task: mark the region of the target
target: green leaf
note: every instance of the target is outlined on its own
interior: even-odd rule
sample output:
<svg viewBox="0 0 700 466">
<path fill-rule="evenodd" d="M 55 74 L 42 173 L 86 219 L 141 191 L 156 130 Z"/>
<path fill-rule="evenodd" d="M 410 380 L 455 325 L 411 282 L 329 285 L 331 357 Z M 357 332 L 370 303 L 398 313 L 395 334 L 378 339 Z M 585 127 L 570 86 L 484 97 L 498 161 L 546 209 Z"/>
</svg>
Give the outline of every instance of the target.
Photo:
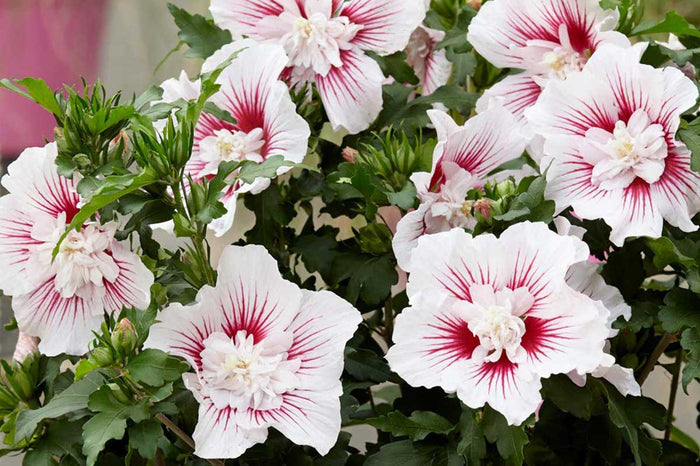
<svg viewBox="0 0 700 466">
<path fill-rule="evenodd" d="M 216 26 L 213 21 L 197 14 L 193 15 L 184 10 L 172 4 L 168 4 L 168 8 L 175 22 L 179 29 L 178 37 L 190 47 L 186 54 L 189 57 L 207 58 L 224 45 L 229 44 L 232 40 L 231 33 Z"/>
<path fill-rule="evenodd" d="M 476 420 L 472 409 L 464 408 L 458 424 L 458 429 L 460 433 L 460 440 L 457 447 L 458 453 L 465 457 L 468 466 L 476 466 L 482 464 L 481 460 L 485 457 L 487 453 L 483 429 Z"/>
<path fill-rule="evenodd" d="M 423 466 L 431 464 L 436 447 L 414 444 L 410 439 L 397 442 L 393 442 L 382 446 L 378 452 L 368 457 L 363 466 Z"/>
<path fill-rule="evenodd" d="M 93 195 L 89 202 L 84 205 L 74 217 L 57 243 L 53 251 L 53 259 L 57 254 L 62 242 L 71 230 L 77 229 L 81 228 L 86 221 L 100 209 L 126 195 L 144 187 L 156 183 L 158 180 L 157 174 L 149 168 L 145 168 L 139 175 L 118 175 L 106 177 L 102 185 Z"/>
<path fill-rule="evenodd" d="M 146 459 L 154 458 L 155 456 L 159 441 L 164 437 L 163 429 L 160 423 L 154 420 L 146 420 L 130 427 L 128 430 L 129 443 L 130 447 L 138 451 L 139 455 Z"/>
<path fill-rule="evenodd" d="M 416 85 L 420 82 L 414 71 L 408 64 L 406 61 L 406 54 L 404 51 L 400 51 L 393 54 L 385 56 L 381 56 L 375 53 L 371 52 L 368 54 L 376 61 L 377 61 L 385 76 L 390 76 L 400 83 L 404 83 Z"/>
<path fill-rule="evenodd" d="M 662 269 L 671 264 L 679 264 L 688 267 L 695 264 L 694 258 L 688 257 L 686 256 L 679 250 L 671 239 L 664 237 L 658 238 L 646 238 L 646 242 L 649 247 L 654 253 L 653 261 L 655 266 L 660 269 Z"/>
<path fill-rule="evenodd" d="M 662 324 L 663 330 L 670 333 L 674 333 L 686 327 L 700 328 L 700 297 L 689 290 L 677 288 L 667 294 L 664 300 L 664 304 L 659 313 L 659 318 Z"/>
<path fill-rule="evenodd" d="M 700 38 L 700 31 L 692 25 L 682 16 L 675 11 L 669 11 L 661 22 L 655 23 L 651 21 L 644 22 L 633 29 L 630 35 L 655 34 L 673 34 L 680 37 L 687 36 Z"/>
<path fill-rule="evenodd" d="M 689 383 L 700 376 L 700 330 L 696 327 L 687 329 L 681 334 L 681 345 L 684 350 L 688 352 L 688 358 L 684 367 L 682 377 L 682 384 L 685 392 L 687 393 Z"/>
<path fill-rule="evenodd" d="M 295 165 L 295 163 L 284 159 L 283 155 L 274 155 L 266 159 L 261 163 L 256 163 L 252 162 L 244 164 L 241 168 L 238 177 L 241 180 L 246 183 L 253 183 L 258 178 L 276 178 L 278 171 L 281 167 L 287 167 Z"/>
<path fill-rule="evenodd" d="M 417 193 L 416 189 L 413 183 L 407 182 L 399 192 L 385 192 L 390 204 L 398 207 L 404 210 L 412 209 L 415 205 Z"/>
<path fill-rule="evenodd" d="M 72 384 L 68 388 L 51 399 L 49 403 L 42 407 L 34 410 L 27 410 L 20 412 L 16 422 L 15 439 L 18 441 L 31 436 L 39 422 L 45 419 L 55 419 L 72 412 L 82 409 L 87 408 L 88 404 L 89 396 L 99 388 L 104 382 L 104 375 L 99 372 L 92 372 L 84 378 Z"/>
<path fill-rule="evenodd" d="M 211 115 L 220 120 L 233 124 L 237 123 L 236 119 L 230 114 L 230 112 L 217 106 L 214 102 L 209 101 L 205 103 L 203 111 Z"/>
<path fill-rule="evenodd" d="M 686 145 L 691 152 L 691 169 L 696 172 L 700 172 L 700 118 L 694 120 L 691 124 L 686 127 L 681 126 L 678 132 L 678 136 Z"/>
<path fill-rule="evenodd" d="M 99 368 L 100 366 L 88 359 L 81 359 L 76 367 L 75 372 L 75 380 L 77 381 L 82 379 L 88 374 L 94 370 Z"/>
<path fill-rule="evenodd" d="M 432 412 L 426 411 L 414 411 L 409 418 L 397 410 L 386 415 L 368 420 L 367 423 L 384 432 L 388 432 L 395 436 L 407 436 L 414 440 L 424 440 L 430 433 L 442 434 L 446 434 L 452 431 L 454 427 L 447 419 Z"/>
<path fill-rule="evenodd" d="M 81 428 L 82 422 L 70 422 L 66 420 L 60 420 L 49 425 L 45 432 L 36 442 L 32 443 L 32 449 L 25 455 L 23 464 L 27 464 L 32 466 L 47 465 L 55 465 L 58 457 L 60 464 L 76 464 L 81 465 L 85 464 L 85 459 L 80 450 L 81 434 Z"/>
<path fill-rule="evenodd" d="M 61 116 L 63 112 L 56 98 L 55 93 L 45 82 L 45 80 L 28 77 L 23 79 L 16 81 L 19 85 L 24 87 L 26 91 L 13 84 L 10 80 L 6 79 L 0 80 L 0 86 L 24 96 L 32 100 L 56 116 Z"/>
<path fill-rule="evenodd" d="M 510 426 L 501 414 L 490 408 L 485 408 L 482 423 L 485 435 L 489 442 L 496 444 L 499 454 L 505 459 L 516 465 L 522 465 L 524 458 L 524 446 L 530 441 L 522 426 Z"/>
<path fill-rule="evenodd" d="M 348 346 L 345 352 L 345 370 L 356 379 L 361 381 L 370 380 L 378 383 L 385 382 L 391 378 L 392 374 L 390 369 L 385 360 L 372 351 L 364 349 L 356 349 Z"/>
<path fill-rule="evenodd" d="M 90 396 L 88 407 L 97 413 L 83 425 L 83 452 L 87 457 L 88 466 L 94 465 L 98 456 L 108 441 L 114 439 L 121 439 L 124 435 L 127 424 L 126 420 L 130 419 L 137 423 L 149 419 L 148 401 L 144 399 L 136 404 L 124 404 L 116 398 L 110 386 L 105 385 Z"/>
<path fill-rule="evenodd" d="M 640 466 L 644 464 L 652 464 L 657 461 L 661 453 L 661 445 L 659 441 L 649 437 L 641 428 L 643 423 L 647 423 L 658 429 L 663 429 L 665 422 L 665 410 L 663 406 L 648 398 L 628 396 L 624 397 L 613 387 L 606 382 L 600 384 L 608 400 L 608 406 L 610 419 L 621 431 L 635 458 L 635 465 Z"/>
<path fill-rule="evenodd" d="M 573 383 L 569 377 L 565 375 L 555 375 L 542 381 L 543 385 L 543 391 L 545 399 L 553 402 L 557 407 L 563 411 L 571 414 L 576 417 L 588 420 L 591 415 L 592 408 L 594 401 L 590 388 L 586 387 L 580 387 Z"/>
<path fill-rule="evenodd" d="M 151 386 L 158 387 L 165 383 L 179 379 L 181 375 L 189 369 L 189 365 L 183 361 L 170 356 L 165 352 L 155 349 L 147 349 L 130 359 L 126 367 L 132 377 L 135 381 L 144 383 Z"/>
<path fill-rule="evenodd" d="M 372 255 L 351 253 L 339 253 L 333 264 L 333 273 L 336 284 L 349 279 L 345 298 L 353 304 L 360 298 L 370 306 L 375 306 L 384 302 L 389 296 L 391 292 L 391 287 L 399 280 L 392 254 L 378 257 Z"/>
</svg>

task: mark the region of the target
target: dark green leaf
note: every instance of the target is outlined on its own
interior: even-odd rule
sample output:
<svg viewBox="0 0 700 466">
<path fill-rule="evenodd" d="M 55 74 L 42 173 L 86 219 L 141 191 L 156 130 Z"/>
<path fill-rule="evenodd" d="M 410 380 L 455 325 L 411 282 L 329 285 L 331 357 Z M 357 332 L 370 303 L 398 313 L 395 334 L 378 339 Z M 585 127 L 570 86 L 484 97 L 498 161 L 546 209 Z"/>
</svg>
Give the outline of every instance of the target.
<svg viewBox="0 0 700 466">
<path fill-rule="evenodd" d="M 55 419 L 71 412 L 86 408 L 88 405 L 89 396 L 99 388 L 104 382 L 104 376 L 99 372 L 93 371 L 84 378 L 74 383 L 64 391 L 52 398 L 50 402 L 43 407 L 33 410 L 28 410 L 20 412 L 16 424 L 15 436 L 16 440 L 27 438 L 34 432 L 38 423 L 45 419 Z"/>
<path fill-rule="evenodd" d="M 404 440 L 387 444 L 381 447 L 380 451 L 368 457 L 364 465 L 367 466 L 425 466 L 431 464 L 436 447 L 415 444 L 409 440 Z"/>
<path fill-rule="evenodd" d="M 681 340 L 681 345 L 684 350 L 688 352 L 688 358 L 683 370 L 682 383 L 684 389 L 686 393 L 690 382 L 700 377 L 700 330 L 696 327 L 687 329 L 682 333 Z"/>
<path fill-rule="evenodd" d="M 362 381 L 369 380 L 380 383 L 385 382 L 392 376 L 391 371 L 385 360 L 372 351 L 364 349 L 356 349 L 348 346 L 345 353 L 345 370 L 355 378 Z"/>
<path fill-rule="evenodd" d="M 510 426 L 501 414 L 490 408 L 485 408 L 482 423 L 483 428 L 485 435 L 489 442 L 496 444 L 499 454 L 505 459 L 516 465 L 521 465 L 524 460 L 524 455 L 523 451 L 524 447 L 529 441 L 528 437 L 522 426 Z"/>
<path fill-rule="evenodd" d="M 170 356 L 165 352 L 155 349 L 146 349 L 130 360 L 126 367 L 132 377 L 135 381 L 144 383 L 151 386 L 158 387 L 165 383 L 179 379 L 183 372 L 187 371 L 189 367 L 185 362 Z"/>
<path fill-rule="evenodd" d="M 700 328 L 700 297 L 689 290 L 677 288 L 667 294 L 664 300 L 664 305 L 659 313 L 659 318 L 662 324 L 662 328 L 667 332 L 672 333 L 676 332 L 686 327 Z"/>
<path fill-rule="evenodd" d="M 147 420 L 132 426 L 128 429 L 129 443 L 130 447 L 138 451 L 139 455 L 146 459 L 154 458 L 159 442 L 164 436 L 162 427 L 160 423 L 154 420 Z"/>
<path fill-rule="evenodd" d="M 669 11 L 661 22 L 655 23 L 651 21 L 644 22 L 632 30 L 631 35 L 654 34 L 673 34 L 680 37 L 687 36 L 700 38 L 700 31 L 692 25 L 682 16 L 675 11 Z"/>
<path fill-rule="evenodd" d="M 224 45 L 229 44 L 232 40 L 231 33 L 218 27 L 210 20 L 200 15 L 193 15 L 184 10 L 172 4 L 167 4 L 170 12 L 174 19 L 176 24 L 180 30 L 178 34 L 179 38 L 190 47 L 186 55 L 190 57 L 207 58 Z"/>
<path fill-rule="evenodd" d="M 481 427 L 474 417 L 473 411 L 468 408 L 464 408 L 458 426 L 460 434 L 460 439 L 457 450 L 460 455 L 464 456 L 467 462 L 467 466 L 475 466 L 480 465 L 487 452 L 486 448 L 486 444 L 483 431 Z"/>
<path fill-rule="evenodd" d="M 432 412 L 426 411 L 414 411 L 409 418 L 397 410 L 377 418 L 370 419 L 366 422 L 371 425 L 384 432 L 388 432 L 395 436 L 407 436 L 414 440 L 422 440 L 431 433 L 446 434 L 452 431 L 454 427 L 448 420 Z"/>
</svg>

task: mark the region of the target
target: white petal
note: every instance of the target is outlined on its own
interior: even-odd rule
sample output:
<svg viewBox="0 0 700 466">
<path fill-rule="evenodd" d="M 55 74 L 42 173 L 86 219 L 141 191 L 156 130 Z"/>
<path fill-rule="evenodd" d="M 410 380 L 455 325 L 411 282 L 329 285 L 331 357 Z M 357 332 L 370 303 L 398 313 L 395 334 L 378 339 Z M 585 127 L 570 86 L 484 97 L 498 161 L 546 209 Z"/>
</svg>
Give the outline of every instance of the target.
<svg viewBox="0 0 700 466">
<path fill-rule="evenodd" d="M 535 313 L 545 307 L 555 304 L 560 297 L 559 292 L 565 285 L 564 276 L 571 265 L 587 259 L 589 254 L 588 246 L 577 238 L 560 236 L 548 229 L 545 223 L 522 222 L 509 227 L 501 236 L 499 246 L 509 252 L 505 254 L 504 263 L 508 288 L 513 289 L 526 287 L 535 300 L 529 313 Z"/>
<path fill-rule="evenodd" d="M 410 385 L 430 388 L 439 386 L 448 392 L 455 392 L 460 380 L 459 371 L 470 358 L 474 350 L 479 344 L 478 338 L 472 334 L 463 315 L 453 307 L 446 304 L 444 296 L 435 295 L 430 306 L 425 299 L 417 306 L 406 308 L 396 317 L 393 337 L 394 344 L 385 356 L 392 370 L 399 374 Z"/>
<path fill-rule="evenodd" d="M 611 357 L 604 352 L 605 342 L 609 334 L 608 319 L 608 312 L 602 304 L 566 287 L 556 297 L 556 301 L 528 314 L 524 321 L 526 330 L 521 344 L 528 356 L 524 364 L 541 377 L 546 378 L 553 374 L 566 373 L 575 370 L 581 374 L 592 372 L 602 363 Z"/>
<path fill-rule="evenodd" d="M 408 213 L 398 222 L 395 234 L 392 241 L 393 250 L 399 266 L 403 271 L 409 271 L 411 260 L 412 251 L 417 246 L 418 238 L 425 234 L 427 228 L 424 218 L 430 206 L 430 203 L 421 203 L 419 209 Z"/>
<path fill-rule="evenodd" d="M 664 159 L 665 167 L 664 173 L 658 182 L 654 183 L 650 188 L 652 203 L 666 221 L 686 232 L 696 231 L 699 227 L 693 223 L 692 218 L 700 209 L 700 175 L 690 169 L 690 152 L 684 147 L 678 147 L 669 151 L 668 156 Z"/>
<path fill-rule="evenodd" d="M 534 105 L 543 90 L 538 83 L 534 81 L 531 75 L 522 72 L 522 74 L 512 75 L 506 77 L 485 91 L 477 102 L 476 109 L 479 114 L 496 105 L 501 105 L 511 112 L 520 120 L 524 120 L 524 110 Z"/>
<path fill-rule="evenodd" d="M 453 65 L 447 58 L 445 49 L 431 51 L 426 59 L 426 64 L 425 75 L 422 87 L 422 95 L 429 95 L 442 86 L 447 84 L 452 74 Z"/>
<path fill-rule="evenodd" d="M 182 70 L 178 78 L 171 78 L 163 82 L 160 86 L 163 90 L 163 93 L 161 102 L 171 103 L 181 99 L 188 101 L 197 99 L 201 93 L 201 81 L 198 79 L 194 81 L 189 80 L 186 72 Z"/>
<path fill-rule="evenodd" d="M 283 404 L 279 409 L 255 412 L 255 416 L 267 422 L 290 440 L 299 445 L 308 445 L 313 447 L 322 455 L 326 455 L 337 441 L 341 425 L 340 402 L 339 398 L 341 391 L 339 386 L 338 391 L 324 393 L 304 390 L 298 390 L 285 394 Z"/>
<path fill-rule="evenodd" d="M 288 352 L 289 360 L 301 359 L 301 366 L 296 374 L 302 383 L 299 388 L 313 390 L 335 390 L 339 385 L 339 381 L 344 365 L 344 349 L 347 342 L 352 336 L 362 320 L 361 314 L 349 303 L 330 291 L 313 292 L 302 289 L 303 297 L 299 312 L 287 329 L 293 333 L 293 343 Z"/>
<path fill-rule="evenodd" d="M 39 351 L 48 356 L 55 356 L 62 353 L 73 355 L 81 355 L 88 351 L 88 345 L 94 338 L 93 331 L 97 331 L 103 321 L 102 303 L 97 298 L 87 301 L 79 297 L 63 298 L 54 286 L 53 280 L 48 280 L 30 293 L 13 297 L 12 305 L 20 330 L 26 334 L 40 338 Z"/>
<path fill-rule="evenodd" d="M 131 307 L 141 310 L 147 309 L 151 301 L 150 289 L 154 282 L 154 277 L 150 270 L 145 266 L 138 255 L 130 251 L 124 246 L 114 241 L 111 247 L 113 259 L 119 269 L 119 273 L 114 282 L 104 281 L 106 291 L 103 301 L 105 310 L 110 313 L 120 311 L 124 307 Z"/>
<path fill-rule="evenodd" d="M 79 175 L 75 175 L 74 179 L 70 180 L 59 175 L 55 163 L 57 152 L 56 143 L 50 143 L 43 147 L 36 147 L 25 149 L 15 162 L 8 166 L 8 174 L 2 178 L 2 184 L 12 195 L 21 196 L 21 207 L 25 212 L 34 211 L 46 214 L 54 218 L 65 211 L 68 223 L 79 210 L 78 206 L 80 199 L 74 187 L 79 180 Z"/>
<path fill-rule="evenodd" d="M 542 401 L 540 393 L 541 385 L 539 377 L 511 363 L 504 358 L 495 363 L 473 364 L 464 371 L 457 393 L 460 400 L 470 407 L 475 409 L 481 407 L 486 403 L 504 416 L 510 425 L 519 425 L 534 413 Z"/>
<path fill-rule="evenodd" d="M 343 5 L 340 15 L 348 17 L 350 22 L 362 26 L 352 42 L 362 49 L 374 51 L 381 55 L 387 55 L 405 49 L 411 34 L 423 21 L 426 11 L 423 0 L 351 0 Z"/>
<path fill-rule="evenodd" d="M 209 9 L 216 24 L 221 27 L 230 31 L 236 36 L 243 35 L 247 35 L 254 36 L 257 25 L 261 19 L 267 16 L 279 16 L 284 10 L 283 1 L 279 0 L 212 0 Z"/>
<path fill-rule="evenodd" d="M 41 283 L 46 277 L 37 276 L 28 270 L 28 262 L 32 256 L 32 251 L 44 243 L 35 239 L 31 235 L 34 222 L 29 214 L 23 211 L 19 206 L 15 206 L 15 202 L 22 202 L 22 198 L 18 196 L 5 195 L 0 198 L 0 242 L 0 289 L 8 296 L 16 295 L 28 292 Z"/>
<path fill-rule="evenodd" d="M 610 331 L 609 337 L 611 337 L 617 334 L 618 330 L 611 328 L 612 324 L 618 317 L 623 316 L 627 321 L 631 316 L 631 307 L 627 305 L 618 289 L 607 284 L 598 272 L 598 265 L 590 262 L 581 262 L 572 266 L 567 273 L 566 278 L 567 284 L 575 290 L 582 293 L 596 301 L 600 301 L 610 313 L 608 320 L 608 324 Z"/>
<path fill-rule="evenodd" d="M 235 422 L 233 410 L 227 408 L 219 410 L 210 402 L 206 401 L 200 404 L 198 421 L 192 437 L 195 442 L 195 455 L 205 459 L 226 458 L 236 458 L 242 455 L 247 449 L 256 444 L 264 442 L 267 438 L 268 431 L 267 427 L 244 429 Z"/>
<path fill-rule="evenodd" d="M 382 84 L 384 76 L 377 62 L 367 56 L 361 51 L 356 49 L 342 51 L 341 55 L 342 67 L 333 67 L 326 76 L 316 75 L 316 82 L 325 109 L 334 131 L 344 128 L 351 134 L 355 134 L 368 128 L 380 113 L 383 101 L 382 94 Z"/>
</svg>

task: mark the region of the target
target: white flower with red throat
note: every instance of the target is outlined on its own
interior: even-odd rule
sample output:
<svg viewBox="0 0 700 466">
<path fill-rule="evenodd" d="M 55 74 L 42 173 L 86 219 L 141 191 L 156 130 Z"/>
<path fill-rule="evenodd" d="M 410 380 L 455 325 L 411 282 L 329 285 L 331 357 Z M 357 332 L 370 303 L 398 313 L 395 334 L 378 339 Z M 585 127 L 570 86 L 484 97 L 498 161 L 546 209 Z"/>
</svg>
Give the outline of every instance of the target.
<svg viewBox="0 0 700 466">
<path fill-rule="evenodd" d="M 521 119 L 525 109 L 533 105 L 548 82 L 563 80 L 573 73 L 580 71 L 589 59 L 602 44 L 611 43 L 629 47 L 629 41 L 623 34 L 613 31 L 618 19 L 617 10 L 605 10 L 600 7 L 598 0 L 493 0 L 484 4 L 469 26 L 468 39 L 478 53 L 498 67 L 519 69 L 524 71 L 507 77 L 487 91 L 477 104 L 478 112 L 488 107 L 490 102 L 495 98 Z"/>
<path fill-rule="evenodd" d="M 286 85 L 278 79 L 288 61 L 281 46 L 270 44 L 256 44 L 248 39 L 228 48 L 231 53 L 237 52 L 237 56 L 223 70 L 217 79 L 220 89 L 211 99 L 218 107 L 229 112 L 237 122 L 233 123 L 218 118 L 208 113 L 203 113 L 195 128 L 194 143 L 192 156 L 186 167 L 186 171 L 195 182 L 215 176 L 221 162 L 244 161 L 262 162 L 271 156 L 280 155 L 286 160 L 301 163 L 306 154 L 310 129 L 302 117 L 297 114 Z M 221 200 L 227 210 L 226 215 L 213 221 L 211 227 L 218 237 L 224 234 L 232 227 L 238 193 L 248 192 L 258 194 L 269 186 L 270 179 L 260 178 L 249 184 L 237 181 L 227 187 Z M 288 171 L 290 167 L 283 167 L 278 170 L 278 175 Z"/>
<path fill-rule="evenodd" d="M 395 344 L 386 356 L 392 369 L 412 386 L 441 387 L 448 393 L 455 393 L 468 407 L 479 408 L 486 403 L 505 416 L 509 424 L 520 424 L 535 412 L 542 400 L 540 393 L 541 379 L 556 374 L 574 371 L 583 374 L 589 373 L 612 358 L 603 351 L 608 332 L 607 320 L 608 312 L 603 305 L 570 288 L 564 279 L 570 266 L 589 257 L 587 245 L 576 238 L 559 236 L 542 223 L 523 222 L 510 227 L 498 239 L 491 234 L 472 237 L 461 229 L 421 237 L 412 257 L 407 291 L 411 306 L 397 316 L 393 338 Z"/>
<path fill-rule="evenodd" d="M 80 198 L 75 190 L 76 180 L 69 180 L 58 175 L 55 160 L 57 154 L 55 143 L 43 147 L 26 149 L 8 169 L 8 175 L 1 180 L 10 193 L 0 199 L 0 209 L 3 213 L 0 224 L 0 289 L 13 297 L 13 307 L 20 330 L 28 335 L 40 338 L 39 351 L 51 356 L 63 353 L 79 355 L 85 353 L 93 337 L 92 332 L 99 329 L 105 313 L 119 312 L 123 307 L 146 308 L 150 303 L 150 288 L 154 280 L 153 276 L 136 255 L 114 239 L 116 225 L 91 223 L 69 232 L 59 247 L 56 257 L 52 261 L 52 253 L 59 239 L 79 209 Z"/>
<path fill-rule="evenodd" d="M 425 15 L 424 0 L 353 0 L 346 2 L 339 0 L 212 0 L 210 9 L 215 22 L 235 34 L 245 35 L 259 42 L 269 42 L 282 45 L 288 57 L 287 70 L 291 86 L 315 81 L 331 125 L 336 130 L 343 128 L 353 134 L 366 129 L 378 115 L 382 107 L 382 84 L 384 76 L 376 61 L 366 55 L 366 51 L 387 55 L 404 49 L 412 32 L 418 27 Z"/>
<path fill-rule="evenodd" d="M 341 425 L 339 397 L 342 393 L 341 378 L 344 348 L 361 321 L 361 315 L 350 304 L 331 292 L 314 292 L 303 290 L 282 278 L 275 261 L 262 246 L 251 245 L 243 247 L 229 246 L 219 260 L 217 287 L 204 287 L 198 295 L 196 303 L 190 306 L 172 305 L 160 313 L 145 345 L 185 358 L 195 371 L 184 376 L 184 381 L 200 404 L 198 424 L 193 435 L 196 455 L 205 458 L 237 458 L 253 445 L 265 441 L 269 427 L 273 427 L 295 443 L 313 447 L 325 455 L 336 442 Z"/>
<path fill-rule="evenodd" d="M 472 118 L 459 127 L 448 114 L 440 110 L 429 110 L 428 114 L 437 131 L 438 141 L 433 156 L 433 167 L 430 173 L 424 172 L 414 173 L 411 178 L 416 186 L 421 203 L 418 209 L 405 215 L 398 224 L 393 243 L 393 248 L 400 267 L 406 270 L 410 261 L 411 252 L 415 247 L 420 236 L 445 231 L 457 227 L 473 227 L 475 221 L 471 214 L 471 203 L 465 200 L 469 190 L 482 188 L 486 180 L 486 176 L 503 164 L 521 156 L 527 141 L 520 131 L 518 122 L 509 112 L 501 107 L 495 107 Z"/>
<path fill-rule="evenodd" d="M 581 72 L 564 81 L 550 84 L 534 107 L 526 113 L 534 129 L 545 138 L 544 153 L 551 165 L 547 173 L 548 185 L 544 196 L 555 201 L 559 212 L 570 205 L 579 217 L 587 219 L 604 219 L 612 228 L 611 241 L 620 246 L 627 237 L 642 236 L 660 237 L 664 220 L 684 231 L 698 230 L 691 219 L 700 209 L 700 176 L 691 170 L 689 149 L 675 138 L 682 113 L 695 105 L 699 94 L 695 84 L 676 68 L 657 69 L 638 63 L 643 47 L 622 48 L 608 45 L 599 49 Z"/>
</svg>

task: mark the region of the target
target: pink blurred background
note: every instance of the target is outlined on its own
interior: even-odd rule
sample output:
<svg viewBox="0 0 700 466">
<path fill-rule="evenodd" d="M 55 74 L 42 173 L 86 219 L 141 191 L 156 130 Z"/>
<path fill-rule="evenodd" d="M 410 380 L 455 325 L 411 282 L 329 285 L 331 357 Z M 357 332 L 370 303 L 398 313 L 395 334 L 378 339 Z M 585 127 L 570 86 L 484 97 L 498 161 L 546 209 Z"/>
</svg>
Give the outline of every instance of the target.
<svg viewBox="0 0 700 466">
<path fill-rule="evenodd" d="M 61 88 L 64 84 L 73 85 L 79 84 L 82 76 L 89 82 L 95 81 L 106 13 L 107 0 L 0 0 L 0 78 L 42 77 L 52 89 Z M 0 153 L 13 158 L 26 147 L 41 145 L 44 139 L 52 139 L 54 121 L 50 114 L 29 100 L 3 89 L 0 93 Z"/>
</svg>

